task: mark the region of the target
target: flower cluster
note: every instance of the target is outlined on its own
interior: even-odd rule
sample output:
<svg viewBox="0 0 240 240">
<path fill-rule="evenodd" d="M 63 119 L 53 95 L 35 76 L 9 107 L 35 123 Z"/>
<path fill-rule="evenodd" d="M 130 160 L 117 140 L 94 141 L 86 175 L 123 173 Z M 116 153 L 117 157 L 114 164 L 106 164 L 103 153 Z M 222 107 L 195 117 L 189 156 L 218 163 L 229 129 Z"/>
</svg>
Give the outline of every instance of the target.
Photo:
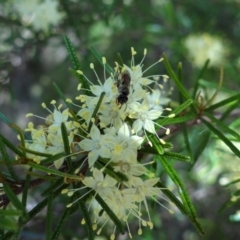
<svg viewBox="0 0 240 240">
<path fill-rule="evenodd" d="M 226 57 L 228 54 L 228 47 L 227 49 L 226 44 L 221 38 L 214 36 L 213 36 L 207 33 L 201 33 L 203 34 L 194 35 L 190 35 L 184 40 L 184 44 L 188 52 L 188 57 L 191 61 L 194 66 L 201 68 L 206 60 L 206 59 L 210 59 L 209 67 L 210 66 L 214 67 L 218 67 L 220 66 L 226 62 Z"/>
<path fill-rule="evenodd" d="M 74 113 L 70 114 L 69 108 L 61 111 L 62 106 L 56 107 L 56 102 L 52 101 L 54 108 L 53 113 L 43 104 L 42 106 L 51 113 L 46 119 L 46 125 L 35 129 L 33 123 L 29 123 L 27 130 L 31 132 L 32 140 L 26 142 L 26 148 L 31 149 L 26 156 L 39 164 L 45 157 L 36 154 L 32 151 L 53 154 L 64 152 L 64 147 L 61 127 L 62 123 L 66 126 L 69 146 L 72 155 L 86 154 L 86 159 L 75 172 L 86 175 L 81 179 L 82 188 L 65 189 L 61 192 L 71 196 L 77 191 L 89 192 L 93 192 L 93 199 L 98 195 L 102 198 L 119 219 L 126 223 L 131 238 L 128 220 L 130 216 L 138 218 L 139 224 L 138 234 L 142 233 L 142 226 L 149 226 L 152 230 L 153 226 L 146 199 L 150 197 L 160 204 L 157 199 L 161 192 L 156 185 L 159 180 L 138 159 L 138 152 L 145 140 L 151 147 L 151 142 L 148 137 L 148 133 L 154 134 L 159 140 L 159 144 L 166 144 L 158 135 L 155 129 L 161 127 L 155 121 L 161 117 L 164 110 L 172 111 L 168 108 L 164 109 L 162 105 L 167 104 L 169 99 L 161 96 L 162 85 L 158 83 L 159 78 L 166 82 L 168 76 L 164 75 L 143 76 L 149 68 L 143 71 L 143 61 L 148 51 L 144 50 L 144 57 L 140 64 L 135 65 L 134 56 L 137 52 L 132 48 L 132 55 L 131 66 L 117 63 L 110 76 L 106 79 L 106 58 L 102 59 L 104 70 L 104 81 L 101 81 L 94 69 L 94 65 L 90 63 L 90 68 L 94 71 L 98 84 L 93 84 L 84 74 L 81 70 L 77 71 L 85 80 L 89 88 L 85 90 L 80 84 L 78 89 L 82 93 L 75 98 L 79 103 L 75 103 L 70 99 L 65 100 L 79 109 Z M 103 227 L 110 219 L 106 212 L 99 214 L 102 209 L 100 205 L 95 205 L 93 227 L 99 235 Z M 58 170 L 64 163 L 64 157 L 53 163 Z M 119 182 L 114 176 L 119 173 L 124 174 L 127 179 Z M 148 220 L 144 220 L 141 213 L 143 204 L 148 214 Z M 90 171 L 81 172 L 84 166 L 88 166 Z M 67 206 L 70 207 L 80 199 L 76 199 Z M 115 227 L 110 239 L 115 239 Z M 106 174 L 106 170 L 110 171 L 114 174 Z M 150 67 L 162 61 L 161 59 Z M 168 135 L 169 129 L 164 129 Z M 92 200 L 89 207 L 94 205 Z M 168 117 L 174 117 L 171 113 Z"/>
</svg>

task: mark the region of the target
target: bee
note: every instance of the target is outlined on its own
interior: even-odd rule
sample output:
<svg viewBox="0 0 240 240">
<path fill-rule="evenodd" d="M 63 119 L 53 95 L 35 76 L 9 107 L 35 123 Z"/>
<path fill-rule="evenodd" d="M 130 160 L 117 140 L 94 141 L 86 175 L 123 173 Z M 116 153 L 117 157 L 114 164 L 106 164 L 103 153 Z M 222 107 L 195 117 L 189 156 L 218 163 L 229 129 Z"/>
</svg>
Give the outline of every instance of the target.
<svg viewBox="0 0 240 240">
<path fill-rule="evenodd" d="M 117 104 L 121 104 L 121 105 L 125 104 L 128 100 L 128 96 L 130 92 L 130 86 L 131 78 L 130 73 L 126 70 L 124 70 L 123 73 L 120 74 L 120 78 L 117 83 L 117 86 L 119 94 L 116 100 Z"/>
</svg>

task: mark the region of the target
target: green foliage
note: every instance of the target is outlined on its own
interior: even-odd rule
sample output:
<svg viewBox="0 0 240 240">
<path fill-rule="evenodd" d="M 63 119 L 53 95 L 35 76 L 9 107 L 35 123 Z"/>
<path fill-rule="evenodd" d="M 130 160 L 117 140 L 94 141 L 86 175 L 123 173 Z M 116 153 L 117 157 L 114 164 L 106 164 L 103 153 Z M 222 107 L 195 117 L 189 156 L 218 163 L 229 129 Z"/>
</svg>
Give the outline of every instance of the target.
<svg viewBox="0 0 240 240">
<path fill-rule="evenodd" d="M 222 239 L 228 239 L 228 232 L 233 232 L 233 239 L 237 234 L 227 219 L 229 208 L 236 212 L 239 208 L 239 176 L 235 176 L 231 169 L 238 169 L 240 153 L 239 149 L 240 135 L 239 104 L 240 100 L 239 85 L 239 34 L 236 29 L 240 7 L 238 1 L 186 1 L 180 5 L 175 1 L 154 1 L 140 3 L 136 0 L 130 1 L 55 1 L 56 6 L 48 5 L 52 15 L 60 22 L 54 22 L 51 18 L 39 19 L 39 12 L 35 9 L 35 17 L 31 23 L 25 22 L 23 9 L 28 16 L 28 9 L 23 0 L 21 8 L 16 1 L 2 1 L 0 17 L 1 21 L 0 52 L 1 107 L 0 162 L 1 166 L 0 177 L 0 239 L 10 239 L 19 237 L 22 229 L 34 232 L 34 221 L 37 214 L 47 207 L 43 232 L 46 239 L 67 239 L 71 237 L 94 239 L 93 223 L 86 205 L 94 196 L 103 209 L 101 214 L 108 214 L 121 234 L 125 231 L 123 224 L 100 196 L 95 191 L 78 200 L 71 208 L 65 207 L 65 197 L 61 195 L 61 191 L 67 188 L 83 188 L 82 180 L 89 170 L 85 159 L 88 153 L 82 152 L 76 157 L 71 155 L 73 150 L 79 151 L 77 144 L 70 147 L 66 125 L 62 122 L 60 132 L 64 148 L 54 154 L 28 148 L 24 143 L 34 141 L 14 123 L 23 121 L 17 117 L 24 114 L 24 109 L 33 109 L 36 114 L 41 102 L 56 98 L 61 99 L 67 106 L 74 119 L 80 126 L 74 137 L 75 143 L 88 135 L 100 109 L 105 93 L 102 94 L 93 111 L 87 128 L 82 128 L 83 122 L 74 106 L 66 100 L 72 93 L 76 94 L 76 83 L 83 85 L 80 94 L 90 95 L 90 82 L 94 83 L 95 75 L 89 67 L 90 62 L 94 62 L 94 69 L 99 75 L 99 79 L 105 79 L 105 69 L 108 75 L 114 72 L 114 61 L 121 67 L 124 63 L 130 65 L 130 47 L 134 46 L 137 52 L 146 47 L 149 53 L 144 61 L 144 69 L 155 59 L 162 57 L 165 67 L 157 67 L 171 77 L 167 82 L 163 82 L 164 87 L 170 88 L 174 85 L 173 95 L 167 95 L 171 100 L 169 105 L 175 117 L 160 118 L 155 122 L 160 126 L 170 128 L 170 134 L 165 136 L 166 129 L 162 128 L 158 130 L 158 137 L 151 133 L 146 134 L 153 146 L 151 147 L 146 139 L 138 151 L 139 162 L 144 163 L 146 159 L 154 159 L 155 163 L 148 167 L 161 180 L 156 185 L 162 192 L 188 220 L 181 220 L 178 213 L 172 216 L 172 223 L 156 224 L 157 236 L 162 233 L 161 239 L 177 239 L 176 236 L 187 236 L 187 232 L 195 235 L 186 222 L 191 222 L 200 235 L 207 233 L 214 239 L 220 239 L 218 234 L 222 231 Z M 222 63 L 224 72 L 218 81 L 220 65 L 214 65 L 214 58 L 202 55 L 207 46 L 201 51 L 197 51 L 197 42 L 193 48 L 198 56 L 203 56 L 201 65 L 196 65 L 185 43 L 188 37 L 194 35 L 202 40 L 202 44 L 209 43 L 201 34 L 205 34 L 222 39 L 225 54 Z M 94 166 L 120 183 L 119 188 L 130 179 L 123 173 L 114 171 L 115 165 L 100 157 Z M 31 210 L 27 210 L 31 195 L 37 196 L 36 206 Z M 156 239 L 156 233 L 147 229 L 142 238 Z M 52 168 L 54 162 L 64 158 L 66 163 L 59 169 Z M 61 204 L 63 211 L 56 217 L 52 214 L 56 209 L 55 201 Z M 225 178 L 229 179 L 219 193 L 218 181 Z M 85 221 L 86 234 L 82 232 L 78 213 Z M 213 229 L 205 229 L 205 223 L 207 218 L 211 218 Z M 151 218 L 162 218 L 156 205 Z M 68 199 L 69 204 L 81 197 L 78 192 Z M 40 159 L 40 163 L 26 157 L 31 154 Z M 208 177 L 214 179 L 209 193 Z M 178 221 L 182 221 L 185 230 L 179 229 Z M 108 56 L 108 64 L 103 63 L 103 56 Z M 33 224 L 28 230 L 26 225 L 31 219 Z M 202 224 L 199 219 L 199 214 L 205 218 Z M 16 110 L 16 115 L 12 115 L 10 109 Z M 220 208 L 222 216 L 215 215 Z M 196 197 L 200 192 L 204 192 L 204 196 Z M 21 140 L 16 144 L 16 134 Z M 69 223 L 71 227 L 71 233 L 67 232 Z M 40 94 L 32 95 L 40 88 Z M 164 109 L 162 115 L 170 115 Z M 130 220 L 130 226 L 138 225 Z M 151 68 L 148 75 L 155 74 Z M 69 35 L 62 39 L 62 33 Z M 63 16 L 53 15 L 57 12 Z M 201 173 L 204 168 L 207 174 Z M 63 53 L 65 44 L 67 51 Z M 89 76 L 89 82 L 84 76 Z M 232 196 L 226 196 L 230 191 Z M 234 220 L 238 225 L 240 220 Z M 39 199 L 40 195 L 46 199 Z M 40 2 L 47 5 L 46 1 Z M 221 226 L 216 220 L 221 221 Z M 103 231 L 102 235 L 108 234 Z"/>
</svg>

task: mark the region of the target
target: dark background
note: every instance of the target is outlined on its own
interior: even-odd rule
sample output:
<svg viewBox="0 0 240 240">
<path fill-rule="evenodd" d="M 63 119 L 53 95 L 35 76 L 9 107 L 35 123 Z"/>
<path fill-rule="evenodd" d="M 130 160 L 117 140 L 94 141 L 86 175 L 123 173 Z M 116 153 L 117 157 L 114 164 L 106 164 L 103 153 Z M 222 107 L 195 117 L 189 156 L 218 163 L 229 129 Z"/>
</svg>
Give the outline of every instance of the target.
<svg viewBox="0 0 240 240">
<path fill-rule="evenodd" d="M 29 120 L 25 118 L 26 113 L 31 112 L 42 117 L 48 114 L 41 106 L 42 101 L 48 104 L 54 98 L 60 103 L 60 98 L 53 86 L 54 82 L 70 98 L 77 96 L 77 80 L 69 73 L 68 68 L 72 66 L 65 46 L 63 37 L 67 35 L 74 45 L 84 72 L 90 79 L 95 79 L 89 65 L 93 62 L 99 75 L 103 77 L 103 68 L 91 52 L 89 47 L 94 47 L 101 55 L 106 57 L 109 64 L 114 67 L 117 52 L 121 53 L 124 62 L 129 63 L 131 59 L 131 46 L 137 51 L 136 62 L 142 61 L 144 47 L 148 49 L 148 53 L 144 62 L 144 66 L 149 66 L 160 58 L 164 51 L 175 70 L 180 61 L 183 65 L 183 77 L 184 85 L 191 91 L 199 73 L 206 59 L 210 57 L 210 66 L 200 81 L 203 94 L 207 96 L 213 93 L 219 81 L 220 67 L 224 66 L 224 80 L 222 89 L 216 101 L 239 91 L 240 79 L 240 0 L 205 0 L 201 1 L 187 0 L 183 1 L 157 0 L 146 1 L 130 0 L 121 1 L 113 0 L 94 1 L 80 0 L 64 0 L 40 1 L 35 0 L 9 1 L 0 0 L 0 109 L 11 121 L 25 129 Z M 177 163 L 176 168 L 181 176 L 189 191 L 206 231 L 206 237 L 200 237 L 187 218 L 176 210 L 175 214 L 170 214 L 164 208 L 158 207 L 150 213 L 155 226 L 154 230 L 143 229 L 143 236 L 137 236 L 137 223 L 130 223 L 134 239 L 186 240 L 211 239 L 235 240 L 240 238 L 239 222 L 232 221 L 230 216 L 238 210 L 240 206 L 234 206 L 219 213 L 219 209 L 230 197 L 231 189 L 222 187 L 220 183 L 235 176 L 231 173 L 232 169 L 237 170 L 236 175 L 240 173 L 237 161 L 240 161 L 232 155 L 223 144 L 213 139 L 203 153 L 197 164 L 191 168 L 187 163 Z M 82 239 L 87 236 L 85 229 L 80 225 L 81 215 L 77 213 L 67 221 L 65 230 L 59 239 Z M 26 226 L 21 235 L 21 239 L 44 239 L 44 211 Z M 1 133 L 7 136 L 14 142 L 18 142 L 16 135 L 6 124 L 0 122 Z M 53 215 L 57 218 L 63 210 L 67 199 L 63 198 L 57 198 Z M 173 140 L 176 151 L 183 151 L 184 147 L 180 131 Z M 35 189 L 29 205 L 30 210 L 40 198 L 39 190 Z M 148 72 L 167 74 L 163 64 L 159 64 Z M 193 141 L 197 141 L 198 127 L 189 130 Z M 171 97 L 173 101 L 178 101 L 178 94 L 175 90 Z M 160 174 L 165 181 L 169 181 L 164 174 L 160 168 Z M 32 119 L 36 124 L 41 124 L 41 119 Z M 117 239 L 127 239 L 125 235 Z M 104 230 L 102 236 L 106 236 Z"/>
</svg>

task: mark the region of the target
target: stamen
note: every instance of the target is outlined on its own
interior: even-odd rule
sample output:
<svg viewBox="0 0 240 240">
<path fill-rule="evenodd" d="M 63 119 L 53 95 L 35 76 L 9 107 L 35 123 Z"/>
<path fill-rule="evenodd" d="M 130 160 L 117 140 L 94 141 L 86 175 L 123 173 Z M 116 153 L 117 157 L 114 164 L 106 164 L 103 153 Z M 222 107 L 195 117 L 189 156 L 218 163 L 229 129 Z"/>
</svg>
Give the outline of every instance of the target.
<svg viewBox="0 0 240 240">
<path fill-rule="evenodd" d="M 144 61 L 145 57 L 147 53 L 147 49 L 145 47 L 144 51 L 144 55 L 143 58 L 140 63 L 139 65 L 141 66 L 143 61 Z"/>
<path fill-rule="evenodd" d="M 87 80 L 90 85 L 93 85 L 93 83 L 85 76 L 81 70 L 77 70 L 76 72 L 81 75 Z"/>
<path fill-rule="evenodd" d="M 134 55 L 138 54 L 137 53 L 134 49 L 135 48 L 131 47 L 131 53 L 132 57 L 131 62 L 131 69 L 134 65 L 135 67 Z"/>
<path fill-rule="evenodd" d="M 133 49 L 135 48 L 131 47 L 131 52 L 132 56 L 136 55 L 138 53 Z"/>
<path fill-rule="evenodd" d="M 92 63 L 91 62 L 90 67 L 93 71 L 96 77 L 99 84 L 100 85 L 102 86 L 102 84 L 99 78 L 97 73 L 94 68 L 94 64 Z"/>
<path fill-rule="evenodd" d="M 68 103 L 73 103 L 71 99 L 69 98 L 68 97 L 65 101 Z"/>
<path fill-rule="evenodd" d="M 166 143 L 163 139 L 159 138 L 160 141 L 162 145 L 165 145 Z"/>
<path fill-rule="evenodd" d="M 143 127 L 144 133 L 145 137 L 146 136 L 148 144 L 152 147 L 153 146 L 146 133 L 145 129 Z"/>
<path fill-rule="evenodd" d="M 168 135 L 170 134 L 170 129 L 168 128 L 165 134 Z"/>
<path fill-rule="evenodd" d="M 104 79 L 106 82 L 106 72 L 105 68 L 106 62 L 106 58 L 104 57 L 102 57 L 102 59 L 104 70 Z"/>
<path fill-rule="evenodd" d="M 167 117 L 170 118 L 174 118 L 176 115 L 175 114 L 171 114 Z"/>
<path fill-rule="evenodd" d="M 81 222 L 81 223 L 83 226 L 86 222 L 84 218 L 83 218 Z"/>
<path fill-rule="evenodd" d="M 151 68 L 159 63 L 159 61 L 158 61 L 154 63 L 145 70 L 141 73 L 143 74 L 149 70 Z"/>
<path fill-rule="evenodd" d="M 50 103 L 50 104 L 55 105 L 56 104 L 56 100 L 52 100 Z"/>
</svg>

